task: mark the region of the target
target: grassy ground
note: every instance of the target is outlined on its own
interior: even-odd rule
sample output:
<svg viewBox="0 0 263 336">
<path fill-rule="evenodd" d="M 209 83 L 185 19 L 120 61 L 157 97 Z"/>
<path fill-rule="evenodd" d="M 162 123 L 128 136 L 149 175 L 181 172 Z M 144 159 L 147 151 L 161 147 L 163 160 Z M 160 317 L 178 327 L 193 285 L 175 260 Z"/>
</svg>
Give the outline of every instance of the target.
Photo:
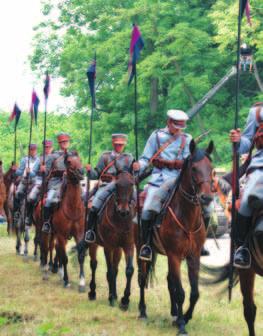
<svg viewBox="0 0 263 336">
<path fill-rule="evenodd" d="M 177 330 L 171 326 L 171 320 L 169 314 L 170 306 L 166 280 L 167 267 L 165 257 L 160 257 L 157 264 L 157 283 L 147 291 L 148 321 L 138 321 L 137 307 L 139 291 L 137 287 L 136 274 L 133 278 L 131 304 L 129 312 L 121 312 L 118 307 L 109 308 L 107 298 L 107 285 L 105 275 L 105 266 L 102 251 L 99 252 L 99 263 L 97 275 L 97 302 L 91 302 L 87 301 L 87 294 L 79 294 L 77 290 L 78 282 L 78 271 L 73 262 L 70 262 L 69 273 L 72 285 L 71 289 L 64 289 L 57 275 L 52 275 L 47 283 L 42 280 L 39 265 L 31 259 L 25 263 L 22 256 L 16 256 L 14 252 L 15 239 L 7 237 L 3 226 L 0 230 L 0 336 L 7 336 L 85 336 L 103 336 L 122 335 L 129 336 L 133 335 L 144 336 L 148 335 L 156 336 L 177 334 Z M 227 336 L 237 335 L 242 336 L 247 335 L 246 327 L 242 313 L 242 303 L 239 288 L 234 289 L 232 303 L 228 304 L 226 295 L 220 296 L 218 289 L 201 287 L 201 297 L 196 309 L 194 317 L 187 328 L 190 336 L 222 335 Z M 263 288 L 262 280 L 257 278 L 256 291 L 256 298 L 258 309 L 256 326 L 258 335 L 263 335 L 263 322 L 261 318 L 263 313 L 263 304 L 260 298 Z M 124 288 L 124 263 L 120 266 L 118 286 L 120 298 Z M 89 280 L 90 271 L 86 261 L 86 276 Z M 188 291 L 187 280 L 184 272 L 184 285 Z"/>
</svg>

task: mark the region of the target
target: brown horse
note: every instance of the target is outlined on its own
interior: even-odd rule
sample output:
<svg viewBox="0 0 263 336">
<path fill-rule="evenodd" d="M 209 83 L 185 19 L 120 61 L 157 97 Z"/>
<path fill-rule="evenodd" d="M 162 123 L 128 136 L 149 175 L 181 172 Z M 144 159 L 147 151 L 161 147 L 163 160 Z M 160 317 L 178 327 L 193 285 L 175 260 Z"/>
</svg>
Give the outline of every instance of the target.
<svg viewBox="0 0 263 336">
<path fill-rule="evenodd" d="M 240 287 L 243 298 L 244 315 L 249 331 L 249 336 L 255 336 L 255 329 L 254 325 L 256 316 L 256 306 L 254 300 L 254 288 L 256 275 L 263 276 L 263 215 L 262 198 L 258 198 L 254 196 L 249 198 L 250 204 L 254 210 L 254 214 L 252 220 L 252 229 L 248 237 L 248 243 L 252 258 L 251 268 L 247 269 L 236 269 L 234 272 L 234 276 L 235 280 L 233 284 L 237 284 L 240 280 Z M 205 284 L 217 284 L 226 281 L 230 276 L 230 271 L 231 269 L 230 264 L 220 267 L 214 268 L 203 265 L 203 269 L 213 276 L 213 280 L 209 279 L 204 281 Z M 218 192 L 222 194 L 222 192 L 219 188 Z M 263 188 L 259 185 L 261 189 Z"/>
<path fill-rule="evenodd" d="M 180 175 L 177 181 L 177 188 L 174 192 L 171 198 L 159 229 L 154 229 L 154 244 L 155 250 L 153 254 L 160 253 L 166 254 L 168 261 L 168 275 L 167 279 L 171 302 L 171 314 L 175 324 L 179 329 L 179 335 L 187 335 L 185 328 L 186 323 L 192 318 L 193 311 L 199 297 L 198 281 L 201 249 L 205 241 L 206 233 L 204 222 L 202 216 L 202 207 L 207 205 L 213 200 L 212 183 L 212 168 L 211 161 L 209 156 L 213 149 L 213 144 L 211 141 L 206 151 L 197 149 L 193 139 L 190 144 L 190 155 L 185 161 Z M 146 318 L 145 289 L 147 282 L 148 271 L 149 267 L 153 267 L 156 258 L 153 258 L 152 264 L 148 265 L 145 261 L 139 261 L 139 274 L 140 300 L 139 304 L 140 318 Z M 182 260 L 186 258 L 191 289 L 190 300 L 190 306 L 184 315 L 183 313 L 183 305 L 185 298 L 185 294 L 181 280 L 180 268 Z M 138 244 L 136 249 L 140 250 Z M 157 244 L 158 240 L 162 244 Z"/>
<path fill-rule="evenodd" d="M 66 245 L 69 238 L 73 237 L 78 245 L 84 234 L 85 216 L 85 211 L 82 199 L 82 191 L 80 182 L 83 178 L 83 168 L 79 156 L 74 154 L 68 155 L 66 153 L 65 157 L 66 173 L 65 177 L 66 183 L 61 203 L 58 209 L 54 211 L 52 218 L 52 229 L 55 237 L 56 247 L 56 251 L 61 268 L 60 270 L 63 274 L 64 287 L 69 287 L 68 271 L 67 270 L 68 259 L 66 251 Z M 42 233 L 43 238 L 41 255 L 44 274 L 44 278 L 47 278 L 48 266 L 47 261 L 48 251 L 49 249 L 48 244 L 49 240 L 44 237 L 48 234 Z M 84 277 L 83 263 L 80 262 L 80 280 Z"/>
<path fill-rule="evenodd" d="M 4 181 L 4 176 L 3 172 L 2 161 L 0 161 L 0 217 L 4 218 L 4 205 L 6 201 L 6 189 Z"/>
<path fill-rule="evenodd" d="M 120 304 L 121 309 L 127 310 L 129 306 L 129 300 L 131 288 L 131 281 L 134 271 L 133 263 L 134 249 L 134 226 L 133 219 L 135 215 L 135 204 L 133 195 L 135 180 L 133 176 L 128 172 L 122 171 L 117 174 L 116 181 L 116 190 L 112 195 L 105 206 L 101 216 L 98 221 L 97 230 L 97 244 L 103 247 L 107 266 L 107 278 L 109 289 L 109 302 L 111 306 L 114 306 L 117 296 L 117 285 L 116 283 L 118 271 L 118 267 L 123 250 L 125 255 L 126 265 L 126 286 Z M 92 278 L 90 285 L 89 299 L 96 299 L 96 290 L 95 275 L 97 263 L 96 256 L 97 245 L 91 244 L 89 248 L 91 260 Z M 85 250 L 79 246 L 79 254 L 80 258 L 85 258 Z"/>
<path fill-rule="evenodd" d="M 13 162 L 11 166 L 8 170 L 4 175 L 4 182 L 6 190 L 6 199 L 4 203 L 4 209 L 7 221 L 7 231 L 9 235 L 14 229 L 13 226 L 12 216 L 13 202 L 14 190 L 15 172 L 12 168 L 13 164 Z"/>
</svg>

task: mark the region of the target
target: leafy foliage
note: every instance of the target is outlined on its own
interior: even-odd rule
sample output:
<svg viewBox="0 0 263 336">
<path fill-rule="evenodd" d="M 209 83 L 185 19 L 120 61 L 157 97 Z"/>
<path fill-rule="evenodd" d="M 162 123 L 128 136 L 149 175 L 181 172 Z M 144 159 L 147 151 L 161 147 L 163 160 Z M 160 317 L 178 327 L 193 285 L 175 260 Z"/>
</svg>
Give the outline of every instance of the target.
<svg viewBox="0 0 263 336">
<path fill-rule="evenodd" d="M 32 68 L 38 75 L 48 68 L 54 76 L 59 76 L 64 79 L 63 96 L 74 96 L 76 103 L 76 112 L 67 119 L 62 116 L 50 115 L 49 134 L 62 128 L 72 133 L 76 146 L 87 159 L 88 115 L 84 112 L 90 104 L 89 92 L 85 72 L 96 50 L 97 57 L 97 108 L 94 118 L 93 160 L 95 164 L 100 152 L 110 147 L 110 133 L 120 131 L 129 133 L 129 150 L 134 152 L 134 118 L 133 114 L 134 104 L 134 86 L 127 87 L 127 66 L 129 57 L 128 52 L 132 23 L 136 22 L 139 26 L 145 41 L 145 46 L 138 64 L 139 147 L 141 151 L 152 129 L 164 127 L 167 108 L 178 108 L 187 110 L 223 77 L 236 60 L 237 8 L 237 0 L 193 0 L 189 1 L 159 0 L 44 0 L 43 11 L 47 19 L 36 27 L 34 45 L 34 52 L 30 59 Z M 230 159 L 231 148 L 228 142 L 228 132 L 233 124 L 235 104 L 235 80 L 231 79 L 227 84 L 206 106 L 200 113 L 201 117 L 194 119 L 189 126 L 189 132 L 196 136 L 206 129 L 212 129 L 209 138 L 215 139 L 217 152 L 216 160 L 221 164 Z M 242 28 L 242 40 L 252 45 L 260 74 L 263 62 L 263 24 L 261 19 L 262 11 L 261 0 L 251 0 L 252 26 L 248 25 L 243 17 Z M 248 109 L 255 100 L 262 99 L 255 78 L 248 73 L 241 73 L 240 124 L 244 124 Z"/>
</svg>

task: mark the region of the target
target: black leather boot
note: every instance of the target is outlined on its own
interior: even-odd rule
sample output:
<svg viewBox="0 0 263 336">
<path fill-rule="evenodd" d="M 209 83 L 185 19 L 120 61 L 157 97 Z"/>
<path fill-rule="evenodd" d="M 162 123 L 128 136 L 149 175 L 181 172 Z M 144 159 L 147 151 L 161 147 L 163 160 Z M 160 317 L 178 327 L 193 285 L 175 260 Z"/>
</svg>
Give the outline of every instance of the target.
<svg viewBox="0 0 263 336">
<path fill-rule="evenodd" d="M 96 240 L 96 235 L 95 231 L 97 220 L 97 211 L 93 210 L 91 210 L 88 216 L 87 227 L 84 238 L 85 242 L 90 243 L 94 243 Z"/>
<path fill-rule="evenodd" d="M 144 220 L 142 218 L 141 222 L 141 226 L 143 231 L 143 244 L 140 250 L 139 257 L 141 260 L 148 261 L 150 262 L 152 259 L 152 250 L 151 246 L 152 236 L 152 232 L 154 220 L 152 219 L 150 219 Z"/>
<path fill-rule="evenodd" d="M 236 241 L 237 249 L 234 256 L 234 266 L 241 269 L 247 269 L 251 267 L 251 255 L 246 243 L 246 238 L 249 231 L 249 229 L 251 221 L 251 217 L 247 217 L 242 215 L 238 212 L 237 221 L 237 234 Z"/>
<path fill-rule="evenodd" d="M 33 215 L 34 205 L 32 202 L 28 202 L 27 205 L 26 213 L 25 224 L 26 226 L 30 226 L 32 225 L 33 217 L 32 219 Z"/>
<path fill-rule="evenodd" d="M 51 213 L 51 208 L 49 207 L 44 207 L 43 222 L 44 222 L 42 228 L 42 232 L 49 234 L 51 233 L 51 225 L 50 221 Z"/>
</svg>

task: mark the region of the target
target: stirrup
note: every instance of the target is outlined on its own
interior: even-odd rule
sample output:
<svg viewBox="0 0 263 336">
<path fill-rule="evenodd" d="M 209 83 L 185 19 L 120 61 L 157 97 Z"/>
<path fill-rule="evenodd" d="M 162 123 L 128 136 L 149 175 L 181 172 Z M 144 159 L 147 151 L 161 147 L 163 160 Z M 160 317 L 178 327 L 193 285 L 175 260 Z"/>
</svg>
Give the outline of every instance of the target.
<svg viewBox="0 0 263 336">
<path fill-rule="evenodd" d="M 234 257 L 234 263 L 233 263 L 236 268 L 243 269 L 249 269 L 251 266 L 251 254 L 248 248 L 244 246 L 240 246 L 236 251 Z"/>
<path fill-rule="evenodd" d="M 96 235 L 94 231 L 95 230 L 88 230 L 85 234 L 85 239 L 84 237 L 85 242 L 90 243 L 95 243 L 96 239 Z"/>
<path fill-rule="evenodd" d="M 139 259 L 150 262 L 151 260 L 152 262 L 152 250 L 150 246 L 146 244 L 145 244 L 141 247 L 139 255 Z"/>
<path fill-rule="evenodd" d="M 42 227 L 42 232 L 49 234 L 51 233 L 51 226 L 49 222 L 44 222 L 43 226 Z"/>
</svg>

